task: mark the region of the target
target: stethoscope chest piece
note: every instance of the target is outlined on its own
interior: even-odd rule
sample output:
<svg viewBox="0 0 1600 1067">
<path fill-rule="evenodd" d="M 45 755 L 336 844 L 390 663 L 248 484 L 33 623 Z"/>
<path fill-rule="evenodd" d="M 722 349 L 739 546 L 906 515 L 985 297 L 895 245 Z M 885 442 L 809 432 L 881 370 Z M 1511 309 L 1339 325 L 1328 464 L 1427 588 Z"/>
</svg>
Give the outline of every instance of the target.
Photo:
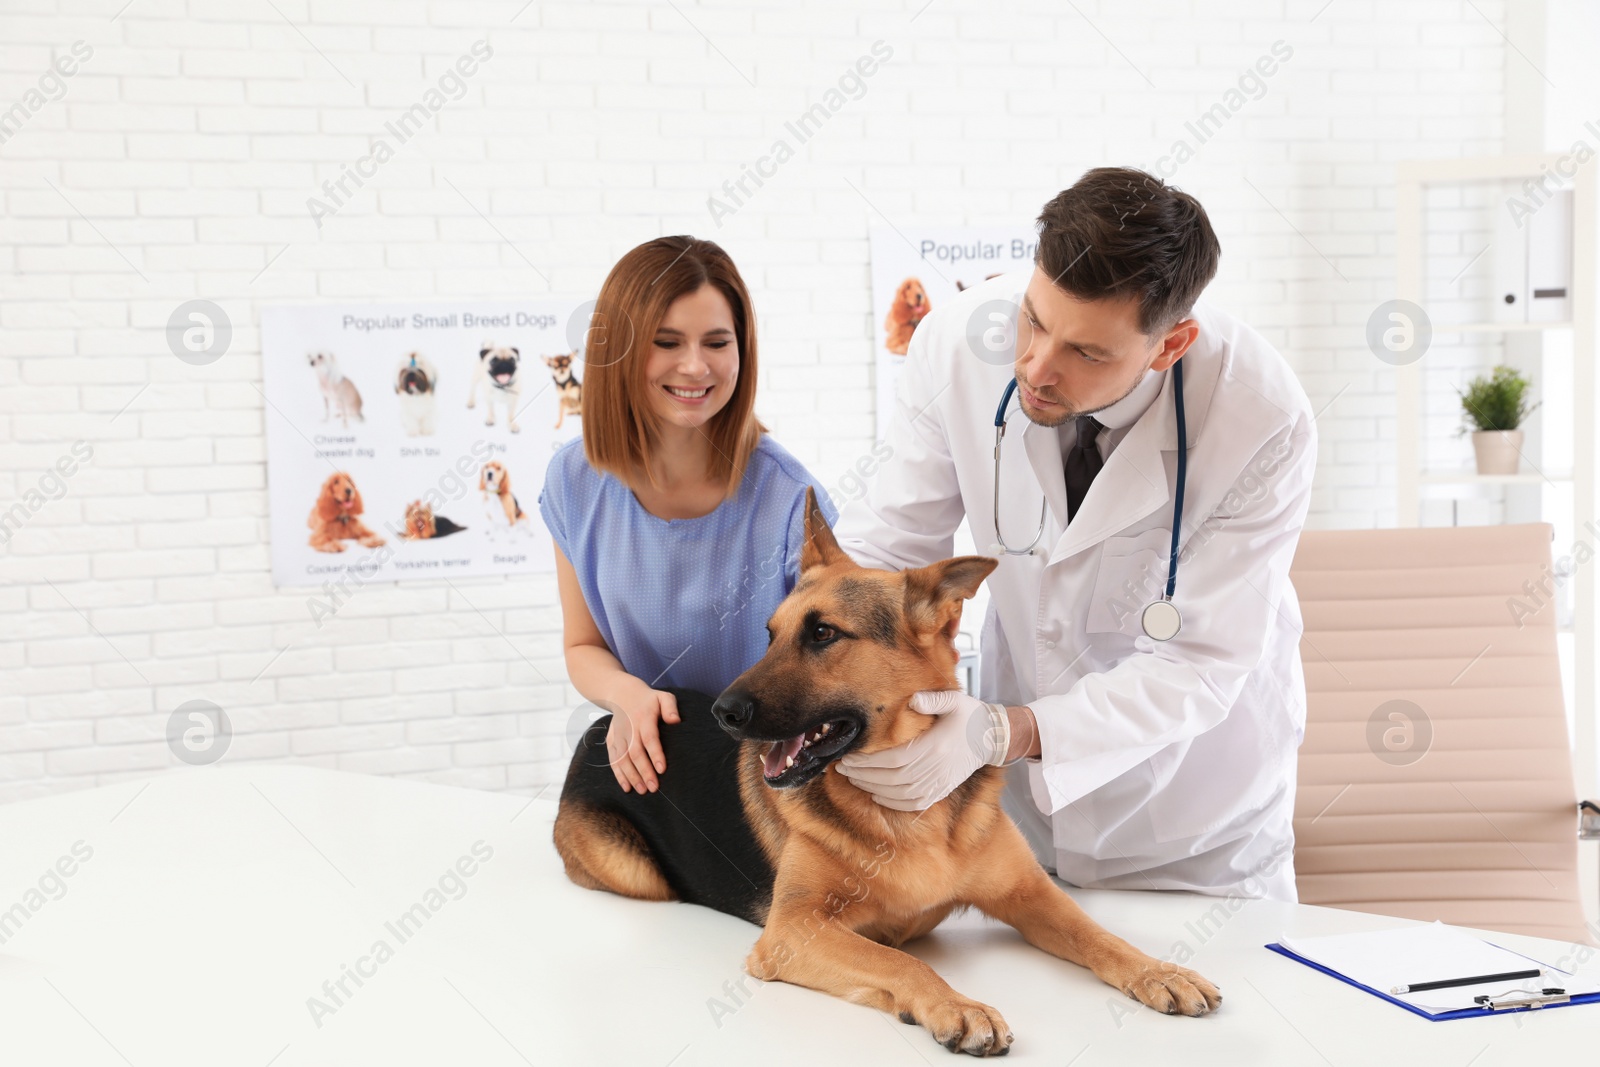
<svg viewBox="0 0 1600 1067">
<path fill-rule="evenodd" d="M 1157 641 L 1168 641 L 1177 635 L 1181 628 L 1181 613 L 1169 600 L 1161 599 L 1148 604 L 1141 615 L 1142 627 L 1146 635 Z"/>
</svg>

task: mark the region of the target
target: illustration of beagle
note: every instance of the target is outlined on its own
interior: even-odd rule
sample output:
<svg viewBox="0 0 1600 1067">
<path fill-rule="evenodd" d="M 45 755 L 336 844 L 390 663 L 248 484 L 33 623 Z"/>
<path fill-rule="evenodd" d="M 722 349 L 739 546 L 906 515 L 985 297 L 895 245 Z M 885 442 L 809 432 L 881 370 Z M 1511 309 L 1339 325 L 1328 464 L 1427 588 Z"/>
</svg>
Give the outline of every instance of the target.
<svg viewBox="0 0 1600 1067">
<path fill-rule="evenodd" d="M 490 461 L 481 468 L 479 487 L 483 497 L 488 535 L 491 540 L 496 539 L 499 533 L 504 532 L 514 537 L 532 534 L 530 520 L 511 491 L 509 475 L 504 465 L 498 461 Z"/>
</svg>

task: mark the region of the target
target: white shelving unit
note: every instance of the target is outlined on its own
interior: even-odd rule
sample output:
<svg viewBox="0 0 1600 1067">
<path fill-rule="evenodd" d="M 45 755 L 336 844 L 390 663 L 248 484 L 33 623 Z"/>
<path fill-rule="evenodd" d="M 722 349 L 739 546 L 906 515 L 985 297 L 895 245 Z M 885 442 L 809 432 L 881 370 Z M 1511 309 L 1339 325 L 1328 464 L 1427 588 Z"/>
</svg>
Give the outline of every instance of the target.
<svg viewBox="0 0 1600 1067">
<path fill-rule="evenodd" d="M 1537 336 L 1556 330 L 1572 332 L 1572 410 L 1573 454 L 1565 467 L 1507 475 L 1478 475 L 1472 468 L 1424 470 L 1423 361 L 1396 366 L 1397 522 L 1402 527 L 1419 525 L 1423 486 L 1454 485 L 1470 486 L 1571 485 L 1573 536 L 1584 538 L 1599 553 L 1600 545 L 1588 532 L 1596 505 L 1596 221 L 1596 162 L 1580 164 L 1569 185 L 1573 193 L 1573 255 L 1569 322 L 1431 322 L 1433 334 Z M 1397 170 L 1397 296 L 1428 308 L 1425 286 L 1424 195 L 1427 188 L 1541 178 L 1572 160 L 1554 152 L 1402 163 Z M 1577 785 L 1581 796 L 1597 795 L 1596 764 L 1596 580 L 1599 558 L 1577 568 L 1569 579 L 1572 598 L 1573 713 Z M 1559 560 L 1572 546 L 1557 543 L 1552 554 Z M 1564 398 L 1544 394 L 1542 404 L 1562 403 Z M 1542 364 L 1547 346 L 1539 344 Z"/>
</svg>

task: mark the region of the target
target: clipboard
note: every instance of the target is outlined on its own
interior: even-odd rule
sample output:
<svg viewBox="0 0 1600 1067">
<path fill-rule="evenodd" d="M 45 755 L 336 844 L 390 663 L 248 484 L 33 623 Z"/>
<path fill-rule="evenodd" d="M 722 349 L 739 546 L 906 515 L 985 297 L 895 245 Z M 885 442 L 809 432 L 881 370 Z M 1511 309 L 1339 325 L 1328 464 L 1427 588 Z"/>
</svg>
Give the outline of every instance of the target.
<svg viewBox="0 0 1600 1067">
<path fill-rule="evenodd" d="M 1600 992 L 1577 994 L 1558 998 L 1536 997 L 1526 998 L 1528 1002 L 1518 1005 L 1510 1003 L 1486 1005 L 1437 1013 L 1431 1013 L 1302 956 L 1275 942 L 1263 947 L 1305 965 L 1430 1021 L 1441 1021 L 1457 1019 L 1486 1017 L 1581 1004 L 1600 1003 Z"/>
</svg>

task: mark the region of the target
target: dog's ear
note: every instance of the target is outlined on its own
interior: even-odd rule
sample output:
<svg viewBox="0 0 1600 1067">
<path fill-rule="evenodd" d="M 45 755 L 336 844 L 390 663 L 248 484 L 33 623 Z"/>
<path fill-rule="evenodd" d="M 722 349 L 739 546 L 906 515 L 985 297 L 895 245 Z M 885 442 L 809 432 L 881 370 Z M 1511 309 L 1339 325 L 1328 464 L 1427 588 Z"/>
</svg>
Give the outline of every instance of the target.
<svg viewBox="0 0 1600 1067">
<path fill-rule="evenodd" d="M 358 516 L 364 513 L 364 504 L 362 496 L 359 490 L 352 481 L 351 486 L 353 493 L 353 502 L 349 514 Z"/>
<path fill-rule="evenodd" d="M 485 342 L 484 346 L 480 350 L 479 356 L 480 361 L 484 359 L 492 349 L 488 342 Z"/>
<path fill-rule="evenodd" d="M 953 640 L 960 623 L 963 601 L 974 596 L 982 582 L 998 565 L 997 558 L 986 556 L 964 556 L 946 560 L 926 567 L 905 571 L 905 615 L 913 630 L 920 633 L 941 633 Z"/>
<path fill-rule="evenodd" d="M 520 350 L 515 347 L 511 347 L 509 350 L 520 360 Z"/>
<path fill-rule="evenodd" d="M 340 476 L 335 474 L 329 476 L 324 482 L 319 492 L 316 507 L 320 519 L 324 522 L 332 521 L 338 514 L 338 508 L 333 496 L 333 481 Z"/>
<path fill-rule="evenodd" d="M 805 492 L 805 534 L 799 568 L 802 572 L 814 568 L 850 559 L 839 547 L 826 520 L 817 503 L 814 490 L 808 485 Z"/>
</svg>

